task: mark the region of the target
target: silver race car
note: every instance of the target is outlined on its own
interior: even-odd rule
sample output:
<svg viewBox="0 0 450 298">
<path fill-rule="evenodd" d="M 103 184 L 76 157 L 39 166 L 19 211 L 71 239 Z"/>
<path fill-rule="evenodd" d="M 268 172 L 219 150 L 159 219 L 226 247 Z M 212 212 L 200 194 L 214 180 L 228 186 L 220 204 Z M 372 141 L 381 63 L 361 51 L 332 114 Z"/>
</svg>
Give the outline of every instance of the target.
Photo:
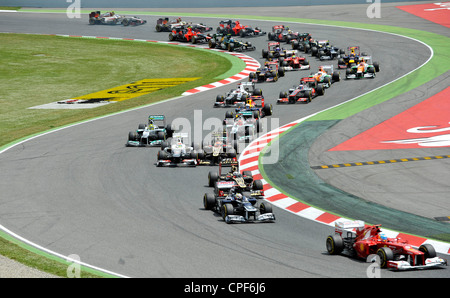
<svg viewBox="0 0 450 298">
<path fill-rule="evenodd" d="M 161 115 L 150 115 L 148 118 L 148 124 L 139 124 L 137 131 L 130 131 L 128 135 L 128 140 L 125 146 L 134 147 L 157 146 L 160 146 L 162 142 L 166 140 L 172 136 L 173 132 L 171 125 L 166 125 L 165 116 Z M 162 125 L 158 125 L 161 121 Z"/>
<path fill-rule="evenodd" d="M 161 144 L 161 150 L 157 154 L 157 161 L 156 165 L 159 167 L 168 166 L 190 166 L 194 167 L 198 165 L 197 158 L 197 153 L 194 149 L 194 146 L 188 146 L 184 143 L 188 137 L 188 134 L 177 133 L 173 135 L 173 139 L 166 141 Z M 200 148 L 200 146 L 197 147 Z"/>
</svg>

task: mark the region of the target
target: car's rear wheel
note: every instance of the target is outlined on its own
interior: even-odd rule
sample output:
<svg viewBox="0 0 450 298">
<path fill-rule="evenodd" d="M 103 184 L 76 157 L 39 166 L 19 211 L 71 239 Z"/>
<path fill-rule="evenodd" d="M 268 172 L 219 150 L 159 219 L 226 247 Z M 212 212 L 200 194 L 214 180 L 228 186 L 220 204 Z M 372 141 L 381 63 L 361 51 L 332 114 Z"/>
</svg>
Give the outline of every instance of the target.
<svg viewBox="0 0 450 298">
<path fill-rule="evenodd" d="M 336 234 L 332 235 L 329 235 L 326 240 L 326 247 L 329 254 L 334 255 L 339 254 L 343 251 L 344 247 L 344 244 L 341 236 Z"/>
<path fill-rule="evenodd" d="M 209 187 L 214 187 L 216 182 L 218 181 L 219 176 L 217 172 L 212 172 L 211 170 L 208 175 L 208 183 Z"/>
<path fill-rule="evenodd" d="M 209 210 L 213 209 L 213 208 L 215 204 L 215 196 L 212 194 L 206 193 L 203 198 L 204 209 Z"/>
</svg>

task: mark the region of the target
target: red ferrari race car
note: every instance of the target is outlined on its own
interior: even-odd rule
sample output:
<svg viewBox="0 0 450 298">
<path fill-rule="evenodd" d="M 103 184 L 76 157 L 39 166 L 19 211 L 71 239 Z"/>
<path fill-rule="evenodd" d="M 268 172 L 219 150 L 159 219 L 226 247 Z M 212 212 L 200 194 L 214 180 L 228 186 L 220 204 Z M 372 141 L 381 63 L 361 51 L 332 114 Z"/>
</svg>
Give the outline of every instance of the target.
<svg viewBox="0 0 450 298">
<path fill-rule="evenodd" d="M 423 244 L 418 249 L 414 248 L 405 240 L 398 238 L 389 238 L 385 236 L 381 229 L 381 225 L 366 226 L 363 221 L 357 220 L 355 221 L 337 221 L 335 224 L 335 233 L 327 237 L 326 242 L 326 248 L 329 254 L 335 255 L 345 251 L 351 255 L 367 260 L 378 257 L 382 268 L 389 268 L 395 270 L 423 269 L 428 268 L 439 267 L 447 264 L 447 260 L 437 257 L 434 247 L 429 244 Z"/>
<path fill-rule="evenodd" d="M 284 58 L 282 57 L 279 58 L 280 65 L 285 71 L 302 70 L 306 70 L 310 69 L 310 65 L 308 60 L 304 57 L 298 56 L 294 54 L 294 55 L 289 56 Z"/>
</svg>

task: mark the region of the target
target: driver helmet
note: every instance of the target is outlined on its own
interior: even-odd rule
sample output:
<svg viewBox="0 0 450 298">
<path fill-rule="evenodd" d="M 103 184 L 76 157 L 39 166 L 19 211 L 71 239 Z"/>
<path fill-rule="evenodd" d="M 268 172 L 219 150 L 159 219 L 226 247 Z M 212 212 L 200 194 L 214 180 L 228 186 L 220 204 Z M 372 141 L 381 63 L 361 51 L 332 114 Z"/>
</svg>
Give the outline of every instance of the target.
<svg viewBox="0 0 450 298">
<path fill-rule="evenodd" d="M 384 233 L 380 233 L 379 236 L 382 241 L 387 241 L 387 237 Z"/>
<path fill-rule="evenodd" d="M 148 124 L 148 129 L 153 130 L 154 128 L 154 124 L 153 120 L 149 119 Z"/>
<path fill-rule="evenodd" d="M 236 193 L 235 198 L 239 200 L 242 200 L 243 196 L 241 193 Z"/>
</svg>

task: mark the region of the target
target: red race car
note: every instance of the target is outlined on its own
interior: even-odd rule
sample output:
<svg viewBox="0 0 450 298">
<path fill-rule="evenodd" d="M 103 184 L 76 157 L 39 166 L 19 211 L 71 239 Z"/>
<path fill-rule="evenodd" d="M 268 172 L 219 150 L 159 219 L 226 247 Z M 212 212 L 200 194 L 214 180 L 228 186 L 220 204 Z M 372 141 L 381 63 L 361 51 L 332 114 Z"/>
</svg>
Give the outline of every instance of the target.
<svg viewBox="0 0 450 298">
<path fill-rule="evenodd" d="M 251 26 L 243 25 L 238 21 L 226 20 L 224 20 L 219 22 L 219 27 L 217 27 L 217 33 L 226 34 L 230 34 L 233 36 L 238 36 L 242 37 L 249 36 L 261 36 L 266 34 L 267 33 L 261 30 L 261 29 L 257 27 L 253 28 Z"/>
<path fill-rule="evenodd" d="M 284 58 L 280 57 L 280 65 L 286 70 L 284 71 L 301 70 L 306 70 L 310 69 L 309 61 L 304 58 L 306 57 L 296 56 L 295 54 Z"/>
<path fill-rule="evenodd" d="M 335 234 L 327 236 L 326 243 L 327 252 L 332 255 L 339 254 L 345 250 L 352 255 L 366 260 L 373 257 L 378 257 L 382 268 L 390 268 L 396 270 L 422 269 L 427 268 L 439 267 L 447 264 L 447 260 L 437 257 L 434 247 L 430 244 L 423 244 L 418 249 L 414 248 L 405 240 L 398 238 L 389 238 L 385 236 L 381 229 L 381 225 L 372 225 L 374 226 L 365 225 L 363 221 L 358 220 L 354 221 L 337 221 L 335 224 Z"/>
<path fill-rule="evenodd" d="M 277 104 L 282 104 L 309 103 L 314 98 L 325 94 L 325 88 L 320 84 L 316 86 L 310 82 L 310 78 L 301 78 L 299 85 L 295 87 L 288 90 L 288 92 L 280 92 L 279 99 L 277 100 Z"/>
</svg>

